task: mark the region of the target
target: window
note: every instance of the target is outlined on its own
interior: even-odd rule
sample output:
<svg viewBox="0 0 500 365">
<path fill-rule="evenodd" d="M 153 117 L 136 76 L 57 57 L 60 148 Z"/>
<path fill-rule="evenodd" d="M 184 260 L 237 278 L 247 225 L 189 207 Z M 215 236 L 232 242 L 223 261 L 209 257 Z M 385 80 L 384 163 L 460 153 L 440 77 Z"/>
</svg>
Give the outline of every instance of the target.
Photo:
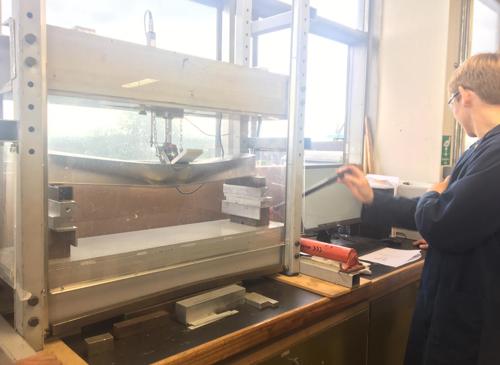
<svg viewBox="0 0 500 365">
<path fill-rule="evenodd" d="M 305 138 L 311 138 L 312 142 L 326 142 L 343 141 L 346 112 L 348 60 L 348 46 L 316 35 L 310 35 L 309 39 L 307 81 L 307 88 L 305 134 Z"/>
<path fill-rule="evenodd" d="M 354 32 L 364 29 L 365 1 L 325 0 L 311 0 L 310 5 L 316 10 L 316 18 L 321 17 L 320 30 L 314 22 L 318 20 L 313 17 L 311 21 L 311 28 L 308 38 L 307 79 L 305 121 L 305 138 L 311 139 L 311 149 L 318 151 L 327 151 L 332 161 L 339 163 L 350 158 L 344 155 L 348 138 L 355 144 L 360 144 L 362 129 L 362 120 L 357 120 L 364 115 L 364 111 L 351 112 L 350 105 L 364 105 L 364 87 L 359 87 L 355 96 L 351 91 L 349 83 L 353 83 L 352 75 L 356 74 L 356 80 L 364 80 L 366 59 L 366 39 L 350 43 L 340 33 L 347 32 L 349 36 L 358 37 L 366 32 Z M 258 66 L 273 72 L 288 74 L 290 65 L 290 50 L 291 32 L 289 28 L 258 35 Z M 285 137 L 286 132 L 282 122 L 271 120 L 264 120 L 261 129 L 260 137 Z M 356 146 L 356 156 L 352 156 L 351 162 L 358 162 L 361 146 Z M 348 30 L 339 30 L 338 24 L 352 28 L 352 32 Z M 292 1 L 284 1 L 291 5 Z M 306 160 L 310 154 L 306 152 Z M 319 153 L 313 153 L 317 157 Z"/>
<path fill-rule="evenodd" d="M 317 9 L 318 16 L 320 16 L 355 29 L 363 29 L 364 10 L 362 8 L 364 5 L 364 1 L 342 0 L 311 0 L 310 2 L 311 6 Z"/>
<path fill-rule="evenodd" d="M 471 54 L 476 54 L 482 52 L 494 52 L 498 50 L 500 46 L 500 3 L 493 1 L 480 0 L 474 1 L 472 39 L 471 50 Z"/>
<path fill-rule="evenodd" d="M 472 26 L 471 55 L 483 52 L 497 52 L 500 48 L 500 3 L 489 0 L 478 0 L 474 2 Z M 466 136 L 465 139 L 465 147 L 466 149 L 472 145 L 477 139 Z"/>
<path fill-rule="evenodd" d="M 340 24 L 350 27 L 350 28 L 363 30 L 364 26 L 364 12 L 365 0 L 310 0 L 310 6 L 316 10 L 318 16 L 322 17 Z M 292 0 L 280 0 L 290 5 L 292 4 Z"/>
</svg>

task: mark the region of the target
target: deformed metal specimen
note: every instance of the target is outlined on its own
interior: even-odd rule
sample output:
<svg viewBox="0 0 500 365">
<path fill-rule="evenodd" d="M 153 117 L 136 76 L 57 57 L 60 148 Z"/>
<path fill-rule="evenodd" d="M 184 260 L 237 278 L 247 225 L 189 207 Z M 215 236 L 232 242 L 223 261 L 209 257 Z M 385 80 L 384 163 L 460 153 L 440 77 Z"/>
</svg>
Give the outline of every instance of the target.
<svg viewBox="0 0 500 365">
<path fill-rule="evenodd" d="M 56 152 L 51 152 L 48 157 L 49 170 L 49 181 L 68 184 L 79 183 L 85 183 L 121 185 L 157 185 L 174 186 L 182 184 L 213 182 L 255 173 L 255 156 L 248 154 L 243 154 L 236 156 L 227 156 L 223 158 L 204 159 L 183 165 L 177 165 L 163 164 L 159 162 L 137 161 L 122 160 Z"/>
<path fill-rule="evenodd" d="M 270 307 L 274 308 L 278 307 L 279 303 L 278 301 L 265 296 L 255 292 L 250 292 L 252 293 L 247 293 L 245 296 L 246 303 L 256 308 L 260 309 L 264 309 Z"/>
<path fill-rule="evenodd" d="M 87 353 L 89 357 L 113 350 L 114 346 L 114 337 L 109 333 L 105 333 L 103 334 L 86 338 L 84 340 L 86 345 Z"/>
<path fill-rule="evenodd" d="M 141 333 L 160 327 L 167 325 L 169 321 L 168 312 L 163 310 L 159 310 L 152 313 L 147 314 L 127 320 L 119 322 L 113 324 L 113 334 L 116 339 L 118 339 L 130 336 Z"/>
<path fill-rule="evenodd" d="M 214 290 L 189 298 L 176 302 L 175 308 L 177 319 L 181 322 L 189 325 L 199 323 L 206 318 L 216 314 L 232 310 L 245 302 L 245 288 L 238 285 L 231 285 Z"/>
</svg>

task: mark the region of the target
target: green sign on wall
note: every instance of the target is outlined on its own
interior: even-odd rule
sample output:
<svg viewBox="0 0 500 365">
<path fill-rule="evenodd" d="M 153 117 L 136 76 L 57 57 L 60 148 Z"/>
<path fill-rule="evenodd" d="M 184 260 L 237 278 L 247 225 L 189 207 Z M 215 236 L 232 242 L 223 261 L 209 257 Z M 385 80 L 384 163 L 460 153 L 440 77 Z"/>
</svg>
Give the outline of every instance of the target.
<svg viewBox="0 0 500 365">
<path fill-rule="evenodd" d="M 451 164 L 451 136 L 447 136 L 446 135 L 442 136 L 442 146 L 441 161 L 441 165 L 443 166 L 447 166 Z"/>
</svg>

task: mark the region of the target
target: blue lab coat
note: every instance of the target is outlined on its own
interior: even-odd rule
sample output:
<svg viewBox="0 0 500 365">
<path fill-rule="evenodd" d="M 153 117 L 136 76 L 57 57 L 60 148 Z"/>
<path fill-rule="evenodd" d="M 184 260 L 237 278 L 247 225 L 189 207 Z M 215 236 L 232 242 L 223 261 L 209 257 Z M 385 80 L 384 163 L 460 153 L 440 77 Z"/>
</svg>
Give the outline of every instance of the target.
<svg viewBox="0 0 500 365">
<path fill-rule="evenodd" d="M 500 365 L 500 126 L 496 126 L 464 153 L 453 170 L 448 189 L 441 195 L 435 192 L 429 192 L 416 199 L 394 198 L 376 191 L 373 204 L 364 208 L 363 219 L 371 223 L 388 224 L 410 229 L 417 229 L 430 245 L 425 261 L 407 348 L 405 365 L 473 365 Z"/>
</svg>

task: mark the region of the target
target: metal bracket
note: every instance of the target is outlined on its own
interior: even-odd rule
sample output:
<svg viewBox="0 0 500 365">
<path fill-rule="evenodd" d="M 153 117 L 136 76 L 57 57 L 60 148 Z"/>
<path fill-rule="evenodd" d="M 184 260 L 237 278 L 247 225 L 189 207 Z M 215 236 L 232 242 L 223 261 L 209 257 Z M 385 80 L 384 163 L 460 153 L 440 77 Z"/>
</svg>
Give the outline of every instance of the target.
<svg viewBox="0 0 500 365">
<path fill-rule="evenodd" d="M 10 120 L 0 120 L 0 141 L 17 141 L 18 139 L 18 121 Z"/>
<path fill-rule="evenodd" d="M 15 22 L 13 18 L 9 18 L 2 24 L 9 27 L 9 32 L 10 34 L 9 39 L 10 43 L 9 47 L 10 51 L 10 81 L 14 80 L 17 76 L 17 62 L 16 41 Z"/>
</svg>

